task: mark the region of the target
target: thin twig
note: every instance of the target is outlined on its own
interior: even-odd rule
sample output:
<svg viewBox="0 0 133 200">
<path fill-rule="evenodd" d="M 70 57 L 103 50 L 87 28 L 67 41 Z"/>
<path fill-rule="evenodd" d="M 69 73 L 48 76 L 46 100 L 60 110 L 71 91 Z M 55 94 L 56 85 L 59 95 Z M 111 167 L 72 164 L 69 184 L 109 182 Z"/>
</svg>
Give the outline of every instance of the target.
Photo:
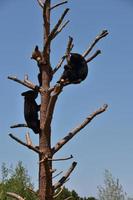
<svg viewBox="0 0 133 200">
<path fill-rule="evenodd" d="M 70 21 L 68 19 L 56 32 L 54 35 L 53 39 L 65 28 Z"/>
<path fill-rule="evenodd" d="M 64 56 L 63 56 L 57 65 L 53 70 L 53 74 L 55 74 L 57 70 L 61 67 L 66 57 Z"/>
<path fill-rule="evenodd" d="M 25 199 L 18 195 L 18 194 L 10 192 L 6 192 L 7 196 L 14 198 L 18 200 L 25 200 Z"/>
<path fill-rule="evenodd" d="M 9 127 L 11 128 L 15 128 L 28 127 L 27 124 L 15 124 L 11 126 Z"/>
<path fill-rule="evenodd" d="M 66 136 L 57 143 L 52 149 L 53 154 L 54 154 L 61 148 L 71 139 L 82 129 L 89 123 L 91 122 L 93 118 L 94 118 L 98 115 L 104 112 L 104 110 L 105 112 L 108 106 L 106 103 L 105 105 L 102 105 L 104 106 L 100 108 L 86 118 L 83 122 L 84 123 L 82 123 L 67 134 L 67 136 Z"/>
<path fill-rule="evenodd" d="M 73 158 L 72 154 L 71 156 L 65 158 L 61 158 L 57 159 L 48 158 L 48 161 L 63 161 L 68 160 Z"/>
<path fill-rule="evenodd" d="M 54 190 L 55 190 L 63 185 L 70 175 L 76 166 L 78 164 L 75 162 L 73 162 L 71 166 L 63 177 L 53 186 Z"/>
<path fill-rule="evenodd" d="M 99 40 L 103 38 L 107 35 L 108 35 L 108 31 L 107 30 L 103 30 L 95 39 L 86 51 L 82 54 L 83 56 L 84 57 L 85 57 L 90 53 L 93 48 L 97 43 Z"/>
<path fill-rule="evenodd" d="M 101 54 L 101 51 L 99 50 L 97 50 L 90 58 L 86 59 L 86 61 L 87 63 L 91 61 L 100 54 Z"/>
<path fill-rule="evenodd" d="M 46 156 L 45 155 L 43 159 L 38 162 L 41 163 L 42 163 L 46 161 L 65 161 L 73 158 L 72 154 L 71 156 L 64 158 L 52 159 L 54 158 L 49 158 Z"/>
<path fill-rule="evenodd" d="M 62 171 L 60 172 L 51 178 L 53 179 L 57 177 L 58 176 L 64 172 Z"/>
<path fill-rule="evenodd" d="M 68 3 L 68 1 L 64 1 L 62 2 L 54 5 L 49 9 L 51 10 L 55 8 L 64 4 Z"/>
<path fill-rule="evenodd" d="M 41 154 L 41 153 L 38 149 L 33 146 L 29 145 L 22 141 L 12 134 L 9 134 L 10 137 L 16 141 L 24 146 L 25 146 L 30 149 L 39 154 Z"/>
</svg>

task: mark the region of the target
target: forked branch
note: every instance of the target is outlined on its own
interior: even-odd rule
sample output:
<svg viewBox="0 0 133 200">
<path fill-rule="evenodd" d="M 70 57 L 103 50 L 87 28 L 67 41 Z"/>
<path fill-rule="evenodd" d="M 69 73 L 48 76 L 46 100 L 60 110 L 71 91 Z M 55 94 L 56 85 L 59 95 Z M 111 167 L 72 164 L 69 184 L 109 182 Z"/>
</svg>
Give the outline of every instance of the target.
<svg viewBox="0 0 133 200">
<path fill-rule="evenodd" d="M 69 10 L 68 7 L 63 13 L 62 15 L 55 26 L 54 27 L 53 29 L 49 35 L 45 43 L 43 52 L 45 53 L 51 41 L 55 36 L 57 31 L 58 31 L 58 29 L 60 26 L 62 22 Z M 44 15 L 45 22 L 46 24 L 46 19 Z M 45 10 L 44 13 L 46 12 Z"/>
<path fill-rule="evenodd" d="M 52 6 L 51 7 L 49 10 L 53 10 L 55 8 L 65 4 L 69 2 L 68 1 L 65 1 L 58 3 Z M 45 4 L 42 4 L 44 3 L 40 0 L 37 0 L 39 5 L 40 5 L 43 9 Z M 45 1 L 45 3 L 46 3 L 46 2 Z"/>
<path fill-rule="evenodd" d="M 10 132 L 9 136 L 16 141 L 22 145 L 25 146 L 30 149 L 39 154 L 41 154 L 41 153 L 38 149 L 31 145 L 27 144 L 12 134 Z"/>
<path fill-rule="evenodd" d="M 100 108 L 86 118 L 83 122 L 84 123 L 82 123 L 67 134 L 67 136 L 66 136 L 57 143 L 52 149 L 53 154 L 54 154 L 61 148 L 71 139 L 82 129 L 89 123 L 91 122 L 93 118 L 102 113 L 105 111 L 106 111 L 106 110 L 108 106 L 106 103 L 105 105 L 102 105 L 104 106 Z"/>
<path fill-rule="evenodd" d="M 97 43 L 97 42 L 103 38 L 107 35 L 108 35 L 108 31 L 107 30 L 103 30 L 95 39 L 89 47 L 83 54 L 83 57 L 86 57 L 91 51 Z"/>
<path fill-rule="evenodd" d="M 8 79 L 12 80 L 25 86 L 29 88 L 34 90 L 36 87 L 36 85 L 35 85 L 31 82 L 24 79 L 24 81 L 23 81 L 19 79 L 15 76 L 8 76 Z"/>
<path fill-rule="evenodd" d="M 68 20 L 61 26 L 60 26 L 54 35 L 53 39 L 65 28 L 70 21 Z"/>
<path fill-rule="evenodd" d="M 64 176 L 53 186 L 54 191 L 55 190 L 62 186 L 66 181 L 76 166 L 78 164 L 75 162 L 73 162 L 71 166 Z"/>
<path fill-rule="evenodd" d="M 49 88 L 47 91 L 47 89 L 43 89 L 43 88 L 38 86 L 34 84 L 30 81 L 26 79 L 23 80 L 23 81 L 19 79 L 15 76 L 8 76 L 8 79 L 12 80 L 25 86 L 33 90 L 39 90 L 37 91 L 41 93 L 46 92 L 52 92 L 50 91 L 54 89 L 52 88 L 53 89 Z"/>
<path fill-rule="evenodd" d="M 5 193 L 7 194 L 7 196 L 11 197 L 17 200 L 25 200 L 25 199 L 18 195 L 18 194 L 10 192 Z"/>
<path fill-rule="evenodd" d="M 54 5 L 49 9 L 51 10 L 65 4 L 69 2 L 68 1 L 64 1 L 62 2 Z"/>
</svg>

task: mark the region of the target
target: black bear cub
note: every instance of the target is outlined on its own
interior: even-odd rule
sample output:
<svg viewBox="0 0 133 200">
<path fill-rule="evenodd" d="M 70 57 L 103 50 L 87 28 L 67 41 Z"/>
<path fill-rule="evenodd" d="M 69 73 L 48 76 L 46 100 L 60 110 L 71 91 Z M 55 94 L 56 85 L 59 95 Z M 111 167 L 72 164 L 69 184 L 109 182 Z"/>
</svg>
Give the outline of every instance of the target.
<svg viewBox="0 0 133 200">
<path fill-rule="evenodd" d="M 68 58 L 68 64 L 64 66 L 64 71 L 59 81 L 58 82 L 58 83 L 62 83 L 63 85 L 72 84 L 70 83 L 77 84 L 81 82 L 81 81 L 85 80 L 85 79 L 87 76 L 88 72 L 88 68 L 87 63 L 83 56 L 77 53 L 71 53 L 69 57 Z"/>
<path fill-rule="evenodd" d="M 38 118 L 39 104 L 38 106 L 35 100 L 37 98 L 38 94 L 38 92 L 37 91 L 29 90 L 27 91 L 22 93 L 21 95 L 24 96 L 24 114 L 25 120 L 27 124 L 27 126 L 33 130 L 35 134 L 39 133 L 40 127 L 39 129 L 40 125 L 40 122 Z"/>
</svg>

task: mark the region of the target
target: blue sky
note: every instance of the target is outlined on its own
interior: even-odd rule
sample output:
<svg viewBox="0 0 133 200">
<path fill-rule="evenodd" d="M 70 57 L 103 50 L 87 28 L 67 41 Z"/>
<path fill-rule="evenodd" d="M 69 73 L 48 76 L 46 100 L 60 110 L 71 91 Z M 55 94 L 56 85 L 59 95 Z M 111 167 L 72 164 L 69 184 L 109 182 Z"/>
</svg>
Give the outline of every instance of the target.
<svg viewBox="0 0 133 200">
<path fill-rule="evenodd" d="M 53 145 L 69 131 L 84 120 L 87 116 L 105 103 L 109 105 L 108 110 L 96 118 L 58 153 L 55 157 L 63 157 L 73 154 L 74 158 L 79 164 L 71 176 L 70 181 L 65 185 L 70 189 L 74 189 L 82 196 L 97 196 L 97 186 L 103 184 L 103 176 L 105 168 L 110 170 L 115 177 L 119 178 L 122 185 L 129 196 L 133 196 L 132 186 L 133 182 L 133 124 L 132 120 L 133 112 L 133 92 L 132 92 L 133 78 L 133 4 L 132 0 L 79 0 L 75 2 L 71 0 L 68 4 L 70 12 L 66 18 L 71 20 L 70 24 L 66 28 L 53 43 L 51 53 L 51 62 L 52 66 L 56 65 L 63 54 L 64 54 L 69 34 L 74 38 L 74 47 L 73 52 L 82 53 L 88 46 L 98 33 L 107 28 L 110 34 L 104 39 L 99 42 L 94 50 L 101 49 L 102 53 L 94 60 L 89 65 L 89 74 L 86 80 L 79 85 L 71 85 L 66 87 L 60 96 L 56 107 L 52 124 L 52 143 Z M 29 172 L 35 185 L 37 186 L 37 156 L 33 153 L 9 138 L 8 134 L 11 132 L 23 139 L 27 129 L 22 129 L 10 130 L 10 125 L 24 122 L 23 111 L 23 99 L 20 93 L 28 89 L 7 79 L 7 75 L 17 75 L 18 78 L 23 79 L 24 74 L 29 74 L 29 79 L 36 83 L 38 70 L 34 61 L 30 59 L 31 53 L 36 45 L 42 46 L 43 31 L 41 9 L 38 5 L 36 0 L 21 1 L 13 0 L 0 0 L 0 67 L 1 71 L 0 80 L 1 97 L 0 112 L 0 132 L 1 136 L 0 141 L 0 163 L 5 162 L 10 166 L 11 163 L 15 165 L 21 159 Z M 61 14 L 65 6 L 63 6 L 52 11 L 51 21 L 52 19 L 51 27 L 55 24 L 58 18 Z M 72 161 L 57 163 L 54 165 L 60 170 L 67 170 Z M 31 130 L 29 130 L 34 143 L 38 143 L 37 136 L 33 134 Z M 62 70 L 59 70 L 54 79 L 52 84 L 54 84 L 59 77 Z"/>
</svg>

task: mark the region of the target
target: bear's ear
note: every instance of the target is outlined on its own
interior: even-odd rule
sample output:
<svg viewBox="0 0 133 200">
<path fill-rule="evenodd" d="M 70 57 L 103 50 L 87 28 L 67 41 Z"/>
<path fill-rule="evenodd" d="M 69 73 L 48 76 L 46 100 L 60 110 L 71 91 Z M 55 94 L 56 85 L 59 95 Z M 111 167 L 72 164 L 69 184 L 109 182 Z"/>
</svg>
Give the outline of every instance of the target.
<svg viewBox="0 0 133 200">
<path fill-rule="evenodd" d="M 20 94 L 23 96 L 28 97 L 33 97 L 34 99 L 37 98 L 38 94 L 37 92 L 32 90 L 29 90 Z"/>
<path fill-rule="evenodd" d="M 68 65 L 64 65 L 64 69 L 67 70 L 69 69 L 69 66 Z"/>
<path fill-rule="evenodd" d="M 21 96 L 26 96 L 27 92 L 23 92 L 22 94 L 21 92 Z"/>
<path fill-rule="evenodd" d="M 37 45 L 35 47 L 35 51 L 39 51 L 39 49 Z"/>
</svg>

